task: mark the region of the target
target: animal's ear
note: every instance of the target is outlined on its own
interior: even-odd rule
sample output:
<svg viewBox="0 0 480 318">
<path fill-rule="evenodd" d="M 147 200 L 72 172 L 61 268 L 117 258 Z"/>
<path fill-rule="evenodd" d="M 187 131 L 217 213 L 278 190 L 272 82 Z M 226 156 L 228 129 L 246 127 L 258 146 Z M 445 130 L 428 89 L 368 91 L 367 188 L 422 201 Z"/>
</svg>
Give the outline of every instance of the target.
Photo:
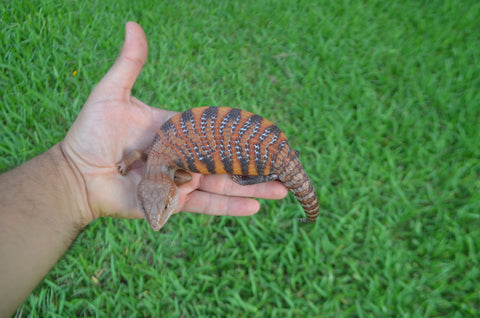
<svg viewBox="0 0 480 318">
<path fill-rule="evenodd" d="M 191 174 L 184 170 L 176 170 L 174 176 L 174 181 L 176 185 L 181 185 L 190 181 L 191 181 L 192 177 Z"/>
</svg>

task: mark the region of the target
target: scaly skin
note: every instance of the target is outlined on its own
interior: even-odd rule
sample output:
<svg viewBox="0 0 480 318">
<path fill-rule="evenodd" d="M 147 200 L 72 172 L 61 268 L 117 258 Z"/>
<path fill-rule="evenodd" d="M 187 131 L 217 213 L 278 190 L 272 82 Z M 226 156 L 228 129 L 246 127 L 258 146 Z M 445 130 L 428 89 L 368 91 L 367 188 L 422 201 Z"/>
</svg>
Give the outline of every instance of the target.
<svg viewBox="0 0 480 318">
<path fill-rule="evenodd" d="M 176 207 L 178 199 L 177 185 L 190 181 L 184 171 L 206 174 L 230 174 L 237 183 L 245 185 L 275 180 L 279 180 L 292 191 L 304 209 L 306 217 L 298 220 L 305 223 L 315 222 L 319 212 L 318 199 L 312 184 L 299 160 L 297 152 L 292 150 L 284 133 L 271 122 L 255 114 L 241 110 L 225 107 L 201 107 L 190 109 L 174 116 L 164 123 L 157 133 L 148 154 L 144 177 L 138 186 L 137 195 L 139 206 L 153 230 L 157 231 L 164 225 Z M 124 174 L 132 160 L 141 156 L 138 151 L 119 164 L 120 171 Z"/>
</svg>

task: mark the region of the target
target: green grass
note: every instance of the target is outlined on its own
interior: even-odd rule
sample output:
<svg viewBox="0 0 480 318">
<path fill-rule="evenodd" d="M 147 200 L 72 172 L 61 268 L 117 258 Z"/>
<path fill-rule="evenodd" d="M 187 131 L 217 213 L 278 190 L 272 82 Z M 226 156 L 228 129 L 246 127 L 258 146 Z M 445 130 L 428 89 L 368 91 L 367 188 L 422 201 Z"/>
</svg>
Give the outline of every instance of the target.
<svg viewBox="0 0 480 318">
<path fill-rule="evenodd" d="M 47 149 L 62 139 L 90 92 L 111 65 L 122 43 L 125 21 L 135 20 L 145 28 L 150 46 L 149 60 L 135 87 L 134 95 L 152 106 L 178 110 L 204 105 L 227 105 L 257 112 L 282 127 L 302 159 L 322 202 L 322 211 L 316 225 L 300 225 L 292 219 L 301 215 L 300 207 L 292 196 L 280 201 L 263 201 L 259 215 L 243 218 L 214 217 L 186 214 L 175 215 L 160 233 L 152 233 L 143 220 L 99 219 L 84 231 L 69 251 L 19 309 L 17 316 L 46 317 L 149 317 L 469 317 L 480 316 L 480 132 L 480 4 L 476 1 L 269 1 L 258 0 L 237 2 L 211 1 L 140 2 L 10 1 L 0 3 L 0 170 L 10 169 Z"/>
</svg>

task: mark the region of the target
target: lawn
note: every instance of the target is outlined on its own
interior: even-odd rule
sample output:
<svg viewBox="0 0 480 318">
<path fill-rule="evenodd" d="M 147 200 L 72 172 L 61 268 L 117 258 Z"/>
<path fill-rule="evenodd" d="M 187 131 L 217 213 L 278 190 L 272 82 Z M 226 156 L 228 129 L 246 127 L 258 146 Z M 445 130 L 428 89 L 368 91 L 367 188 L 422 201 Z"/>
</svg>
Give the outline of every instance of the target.
<svg viewBox="0 0 480 318">
<path fill-rule="evenodd" d="M 276 123 L 289 136 L 317 190 L 322 205 L 318 222 L 312 225 L 299 224 L 293 219 L 304 214 L 292 194 L 280 201 L 261 201 L 262 209 L 255 217 L 217 217 L 183 213 L 175 215 L 160 232 L 152 232 L 144 220 L 99 219 L 90 225 L 17 311 L 17 317 L 458 317 L 480 317 L 480 2 L 450 0 L 438 1 L 263 1 L 52 1 L 40 1 L 3 1 L 0 5 L 0 171 L 8 170 L 51 147 L 63 138 L 93 88 L 111 66 L 122 44 L 125 21 L 134 20 L 143 26 L 149 40 L 150 52 L 148 62 L 135 86 L 134 95 L 149 105 L 179 111 L 202 105 L 224 105 L 256 112 Z"/>
</svg>

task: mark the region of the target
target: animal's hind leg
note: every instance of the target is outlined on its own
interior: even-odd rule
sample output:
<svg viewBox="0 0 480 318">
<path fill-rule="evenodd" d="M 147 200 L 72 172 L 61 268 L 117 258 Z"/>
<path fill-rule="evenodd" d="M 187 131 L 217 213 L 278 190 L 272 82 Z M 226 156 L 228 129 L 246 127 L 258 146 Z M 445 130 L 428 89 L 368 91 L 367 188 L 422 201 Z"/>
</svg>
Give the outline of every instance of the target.
<svg viewBox="0 0 480 318">
<path fill-rule="evenodd" d="M 267 182 L 271 181 L 278 180 L 278 175 L 276 174 L 272 174 L 268 175 L 253 176 L 233 175 L 232 177 L 233 181 L 241 185 L 249 185 Z"/>
</svg>

